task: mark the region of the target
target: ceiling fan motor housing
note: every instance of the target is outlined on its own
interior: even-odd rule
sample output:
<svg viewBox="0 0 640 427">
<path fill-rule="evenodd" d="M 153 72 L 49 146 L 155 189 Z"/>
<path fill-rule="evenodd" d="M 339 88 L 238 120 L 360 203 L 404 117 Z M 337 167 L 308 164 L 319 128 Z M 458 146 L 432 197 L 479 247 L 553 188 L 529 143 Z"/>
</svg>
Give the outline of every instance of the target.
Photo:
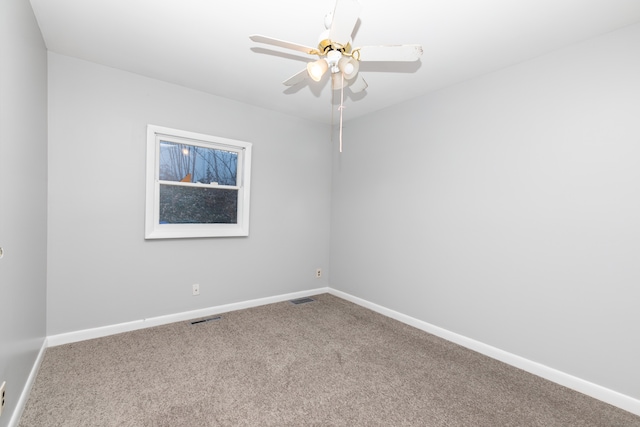
<svg viewBox="0 0 640 427">
<path fill-rule="evenodd" d="M 338 51 L 347 55 L 351 54 L 351 42 L 349 41 L 344 45 L 333 41 L 327 38 L 322 38 L 318 44 L 318 50 L 321 55 L 326 54 L 330 51 Z"/>
</svg>

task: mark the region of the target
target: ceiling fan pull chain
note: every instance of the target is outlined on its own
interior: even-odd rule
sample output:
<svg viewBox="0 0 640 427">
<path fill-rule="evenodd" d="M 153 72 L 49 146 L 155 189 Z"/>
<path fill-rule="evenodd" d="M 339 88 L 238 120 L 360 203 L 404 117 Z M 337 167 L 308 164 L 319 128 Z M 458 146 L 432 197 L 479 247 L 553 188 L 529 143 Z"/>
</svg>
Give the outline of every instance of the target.
<svg viewBox="0 0 640 427">
<path fill-rule="evenodd" d="M 339 152 L 342 153 L 342 120 L 344 105 L 343 106 L 344 90 L 344 73 L 341 73 L 342 84 L 341 91 L 341 102 L 339 107 L 340 113 L 340 121 L 339 140 Z"/>
</svg>

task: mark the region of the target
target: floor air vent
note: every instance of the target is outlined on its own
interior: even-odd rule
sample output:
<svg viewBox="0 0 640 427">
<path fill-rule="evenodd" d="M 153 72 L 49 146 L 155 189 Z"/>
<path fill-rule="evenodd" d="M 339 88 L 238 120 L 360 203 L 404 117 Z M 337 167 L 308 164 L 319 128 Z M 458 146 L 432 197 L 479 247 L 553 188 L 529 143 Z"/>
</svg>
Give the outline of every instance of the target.
<svg viewBox="0 0 640 427">
<path fill-rule="evenodd" d="M 212 317 L 210 318 L 193 321 L 190 323 L 193 325 L 199 324 L 212 321 L 220 320 L 221 318 L 221 316 L 215 316 L 217 317 Z"/>
<path fill-rule="evenodd" d="M 289 301 L 293 304 L 297 304 L 295 305 L 302 304 L 312 302 L 316 301 L 315 300 L 311 298 L 305 297 L 306 298 L 302 298 L 291 300 Z"/>
</svg>

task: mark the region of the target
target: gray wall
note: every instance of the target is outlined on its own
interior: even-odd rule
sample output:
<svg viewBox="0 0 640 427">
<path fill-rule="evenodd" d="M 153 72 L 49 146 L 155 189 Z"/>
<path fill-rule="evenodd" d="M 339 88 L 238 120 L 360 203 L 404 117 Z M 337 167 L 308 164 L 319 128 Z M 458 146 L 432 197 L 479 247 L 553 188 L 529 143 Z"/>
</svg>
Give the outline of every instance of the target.
<svg viewBox="0 0 640 427">
<path fill-rule="evenodd" d="M 0 263 L 0 382 L 7 381 L 7 390 L 5 412 L 0 419 L 0 426 L 6 426 L 13 415 L 18 401 L 45 337 L 46 258 L 47 144 L 47 57 L 43 41 L 28 1 L 20 0 L 2 0 L 0 4 L 0 244 L 6 252 Z"/>
<path fill-rule="evenodd" d="M 49 255 L 47 309 L 47 333 L 51 335 L 327 286 L 327 280 L 314 278 L 316 267 L 328 269 L 331 161 L 330 133 L 327 127 L 166 83 L 49 52 Z M 250 237 L 162 240 L 148 241 L 144 240 L 146 124 L 151 124 L 246 141 L 253 143 Z M 200 283 L 200 296 L 191 296 L 191 286 Z"/>
<path fill-rule="evenodd" d="M 635 25 L 440 91 L 351 122 L 345 128 L 345 152 L 334 155 L 331 257 L 331 287 L 638 399 L 640 395 L 640 308 L 640 25 Z"/>
</svg>

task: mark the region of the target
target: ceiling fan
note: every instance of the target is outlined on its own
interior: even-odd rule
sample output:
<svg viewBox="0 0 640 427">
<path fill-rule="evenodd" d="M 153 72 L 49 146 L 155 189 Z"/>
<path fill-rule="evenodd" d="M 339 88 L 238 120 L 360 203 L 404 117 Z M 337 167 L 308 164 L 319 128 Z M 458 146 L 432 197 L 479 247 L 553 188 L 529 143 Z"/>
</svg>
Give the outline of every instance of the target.
<svg viewBox="0 0 640 427">
<path fill-rule="evenodd" d="M 364 79 L 358 74 L 360 61 L 396 61 L 409 62 L 418 60 L 423 52 L 422 46 L 414 44 L 408 45 L 391 45 L 352 47 L 351 35 L 356 25 L 361 7 L 357 0 L 337 0 L 333 11 L 325 16 L 325 31 L 321 33 L 318 44 L 316 48 L 311 47 L 260 35 L 251 35 L 250 39 L 255 42 L 268 44 L 305 53 L 311 55 L 317 55 L 320 59 L 308 63 L 307 67 L 283 82 L 287 86 L 293 86 L 309 78 L 318 83 L 329 70 L 332 80 L 332 90 L 340 90 L 347 86 L 355 93 L 365 90 L 368 86 Z"/>
</svg>

